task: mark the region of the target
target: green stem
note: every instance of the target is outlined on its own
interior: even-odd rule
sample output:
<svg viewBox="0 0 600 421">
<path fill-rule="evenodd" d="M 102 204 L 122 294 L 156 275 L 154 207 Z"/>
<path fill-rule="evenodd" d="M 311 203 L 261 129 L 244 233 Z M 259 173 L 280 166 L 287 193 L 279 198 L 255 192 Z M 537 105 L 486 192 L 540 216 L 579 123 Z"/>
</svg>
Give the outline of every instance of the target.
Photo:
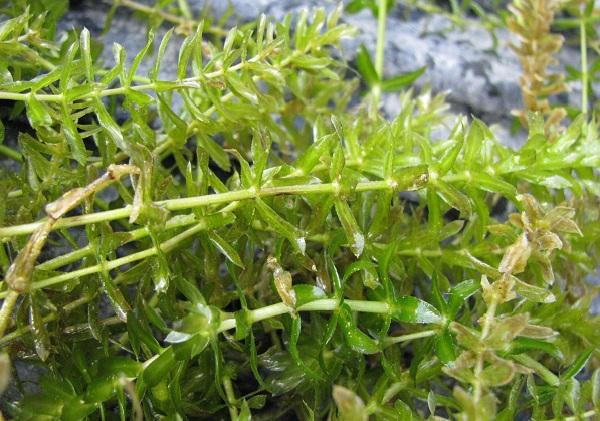
<svg viewBox="0 0 600 421">
<path fill-rule="evenodd" d="M 81 248 L 57 257 L 37 265 L 36 270 L 53 270 L 78 260 L 86 256 L 93 254 L 94 251 L 90 244 Z M 192 214 L 181 217 L 176 217 L 169 220 L 165 225 L 164 231 L 185 226 L 197 222 L 195 215 Z M 143 227 L 128 232 L 126 240 L 120 245 L 141 239 L 149 235 L 149 231 L 147 227 Z"/>
<path fill-rule="evenodd" d="M 378 19 L 377 36 L 377 40 L 375 62 L 375 69 L 380 79 L 383 79 L 384 56 L 385 38 L 386 25 L 387 9 L 387 0 L 379 0 L 378 9 Z"/>
<path fill-rule="evenodd" d="M 281 302 L 250 311 L 249 316 L 249 321 L 253 323 L 268 319 L 282 314 L 291 313 L 295 309 Z M 344 300 L 344 303 L 348 305 L 352 311 L 388 314 L 390 311 L 389 303 L 377 301 L 356 300 Z M 339 301 L 336 299 L 319 299 L 295 308 L 296 311 L 331 311 L 338 309 Z M 230 318 L 222 321 L 216 331 L 219 333 L 236 328 L 236 319 Z"/>
<path fill-rule="evenodd" d="M 232 421 L 238 421 L 238 414 L 236 406 L 237 402 L 230 377 L 224 376 L 222 381 L 224 390 L 226 395 L 227 401 L 230 417 Z"/>
<path fill-rule="evenodd" d="M 488 305 L 487 309 L 482 321 L 482 329 L 480 337 L 481 343 L 484 343 L 489 334 L 498 303 L 497 295 L 493 293 L 491 301 Z M 484 364 L 483 352 L 478 352 L 477 359 L 474 371 L 474 400 L 476 405 L 481 400 L 483 389 L 481 381 Z"/>
<path fill-rule="evenodd" d="M 419 332 L 397 336 L 389 337 L 384 340 L 384 345 L 391 345 L 405 342 L 436 335 L 439 332 L 435 330 L 427 330 Z"/>
<path fill-rule="evenodd" d="M 20 153 L 5 145 L 0 144 L 0 154 L 2 154 L 18 162 L 22 162 L 23 160 L 22 156 Z"/>
<path fill-rule="evenodd" d="M 587 51 L 587 42 L 586 25 L 585 18 L 583 15 L 583 11 L 581 11 L 580 22 L 580 43 L 581 65 L 581 73 L 582 95 L 582 104 L 581 104 L 583 116 L 587 116 L 588 112 L 588 74 Z"/>
<path fill-rule="evenodd" d="M 2 338 L 9 324 L 12 317 L 12 311 L 19 295 L 19 293 L 13 290 L 8 290 L 10 291 L 5 292 L 3 296 L 4 300 L 0 309 L 0 338 Z"/>
<path fill-rule="evenodd" d="M 154 203 L 171 211 L 225 204 L 232 202 L 286 194 L 306 195 L 313 194 L 337 194 L 339 187 L 336 183 L 324 183 L 322 184 L 306 184 L 286 186 L 267 187 L 259 190 L 253 188 L 229 192 L 184 198 L 159 201 Z M 66 228 L 130 217 L 132 210 L 132 205 L 127 205 L 126 207 L 112 210 L 59 219 L 52 229 Z M 32 233 L 43 224 L 44 220 L 31 223 L 0 228 L 0 238 L 5 238 Z M 356 192 L 383 190 L 391 190 L 395 188 L 385 181 L 370 181 L 356 184 Z"/>
<path fill-rule="evenodd" d="M 379 107 L 381 99 L 382 88 L 381 84 L 383 80 L 384 58 L 385 37 L 387 10 L 387 0 L 379 0 L 378 5 L 378 16 L 377 39 L 375 57 L 375 69 L 379 79 L 378 83 L 373 86 L 373 105 L 372 109 L 373 115 L 375 115 Z"/>
<path fill-rule="evenodd" d="M 534 370 L 545 382 L 554 387 L 556 387 L 560 384 L 560 380 L 558 376 L 557 376 L 542 364 L 534 359 L 525 354 L 519 354 L 512 356 L 512 360 L 513 359 L 521 364 Z"/>
<path fill-rule="evenodd" d="M 30 289 L 35 290 L 62 283 L 88 275 L 101 272 L 104 268 L 101 264 L 96 264 L 88 267 L 69 272 L 39 281 L 33 283 Z M 196 225 L 160 244 L 160 251 L 167 253 L 179 246 L 186 240 L 201 231 L 207 229 L 209 225 L 206 221 L 202 221 Z M 155 246 L 114 260 L 106 261 L 106 269 L 111 270 L 129 263 L 132 263 L 158 254 L 158 250 Z M 0 292 L 0 298 L 3 298 L 10 294 L 12 290 Z"/>
</svg>

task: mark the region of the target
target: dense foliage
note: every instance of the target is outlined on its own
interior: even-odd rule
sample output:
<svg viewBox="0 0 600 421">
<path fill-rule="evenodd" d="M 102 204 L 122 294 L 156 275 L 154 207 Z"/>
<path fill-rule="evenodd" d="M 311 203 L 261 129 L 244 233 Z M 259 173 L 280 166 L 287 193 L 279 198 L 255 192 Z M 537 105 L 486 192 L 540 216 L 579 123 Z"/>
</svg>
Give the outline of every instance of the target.
<svg viewBox="0 0 600 421">
<path fill-rule="evenodd" d="M 587 419 L 600 415 L 600 318 L 589 311 L 598 290 L 585 280 L 598 267 L 600 239 L 600 137 L 588 96 L 596 66 L 587 57 L 598 15 L 592 7 L 573 3 L 561 11 L 553 1 L 514 2 L 513 15 L 493 14 L 484 22 L 509 22 L 524 44 L 514 46 L 525 66 L 539 56 L 544 62 L 524 70 L 525 109 L 518 113 L 529 135 L 519 151 L 502 145 L 483 121 L 450 115 L 443 95 L 405 90 L 425 69 L 383 79 L 386 16 L 394 1 L 351 1 L 347 12 L 370 8 L 380 25 L 374 55 L 361 46 L 354 66 L 340 61 L 336 47 L 356 30 L 338 21 L 344 9 L 305 11 L 278 24 L 264 17 L 226 31 L 220 25 L 193 17 L 185 1 L 153 7 L 127 0 L 116 1 L 114 7 L 130 8 L 148 20 L 148 44 L 129 61 L 121 45 L 113 45 L 114 65 L 108 66 L 100 59 L 102 45 L 84 28 L 59 38 L 55 27 L 68 6 L 66 1 L 15 0 L 0 8 L 0 109 L 3 125 L 19 132 L 15 143 L 0 126 L 0 151 L 8 162 L 0 174 L 0 299 L 0 394 L 12 383 L 0 403 L 6 417 L 18 419 L 315 419 L 364 420 L 457 419 L 462 420 Z M 584 91 L 581 110 L 569 110 L 569 126 L 563 108 L 553 113 L 547 96 L 564 89 L 563 77 L 545 73 L 561 43 L 550 32 L 550 25 L 529 25 L 528 4 L 562 15 L 561 28 L 582 28 L 582 68 L 577 73 Z M 176 37 L 184 37 L 172 80 L 161 79 L 163 54 Z M 17 362 L 43 371 L 37 392 L 27 393 L 14 367 Z M 470 8 L 484 14 L 476 4 L 452 2 L 450 9 L 414 2 L 411 6 L 459 18 Z M 401 113 L 386 120 L 378 108 L 386 91 L 401 96 Z M 154 35 L 171 26 L 160 41 Z"/>
</svg>

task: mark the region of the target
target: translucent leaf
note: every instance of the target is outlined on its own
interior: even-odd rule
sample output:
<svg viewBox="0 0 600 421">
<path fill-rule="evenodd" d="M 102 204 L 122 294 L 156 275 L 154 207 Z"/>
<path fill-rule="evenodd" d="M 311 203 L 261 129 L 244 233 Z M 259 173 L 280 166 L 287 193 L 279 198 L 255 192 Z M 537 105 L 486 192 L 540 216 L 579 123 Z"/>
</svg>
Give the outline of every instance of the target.
<svg viewBox="0 0 600 421">
<path fill-rule="evenodd" d="M 150 80 L 156 80 L 158 77 L 160 69 L 160 66 L 164 58 L 164 55 L 170 39 L 173 33 L 174 28 L 170 28 L 164 35 L 159 46 L 158 51 L 156 55 L 154 64 L 150 71 L 148 75 Z"/>
<path fill-rule="evenodd" d="M 151 48 L 153 44 L 155 36 L 154 30 L 150 29 L 148 33 L 148 37 L 147 41 L 145 45 L 138 53 L 135 57 L 131 65 L 126 81 L 124 82 L 125 86 L 130 86 L 137 71 L 143 59 Z"/>
<path fill-rule="evenodd" d="M 472 211 L 472 206 L 469 198 L 462 193 L 457 189 L 451 185 L 443 181 L 436 179 L 434 187 L 441 198 L 451 207 L 460 211 L 463 216 L 467 217 L 471 215 Z"/>
<path fill-rule="evenodd" d="M 587 364 L 593 353 L 595 349 L 588 349 L 579 355 L 575 360 L 561 375 L 561 380 L 566 380 L 574 378 Z"/>
<path fill-rule="evenodd" d="M 145 383 L 146 384 L 151 387 L 156 385 L 168 378 L 167 376 L 172 370 L 176 363 L 174 351 L 172 347 L 168 347 L 161 353 L 154 358 L 145 368 L 142 376 Z"/>
<path fill-rule="evenodd" d="M 516 353 L 526 352 L 530 350 L 537 350 L 542 351 L 546 353 L 559 360 L 562 360 L 564 357 L 561 351 L 555 344 L 548 342 L 536 339 L 520 337 L 513 340 L 511 352 Z"/>
<path fill-rule="evenodd" d="M 442 364 L 451 365 L 453 361 L 457 358 L 456 345 L 448 328 L 445 328 L 437 335 L 436 340 L 435 349 L 436 355 Z"/>
<path fill-rule="evenodd" d="M 80 34 L 80 45 L 81 57 L 83 61 L 87 80 L 91 82 L 94 81 L 94 72 L 91 51 L 90 33 L 87 28 L 83 28 Z"/>
<path fill-rule="evenodd" d="M 335 206 L 336 212 L 346 235 L 347 241 L 354 255 L 358 257 L 362 254 L 365 246 L 365 239 L 364 235 L 361 231 L 347 202 L 338 199 L 335 202 Z"/>
<path fill-rule="evenodd" d="M 288 239 L 292 246 L 302 254 L 304 254 L 304 235 L 301 234 L 299 230 L 279 216 L 274 210 L 267 205 L 258 197 L 255 200 L 256 208 L 261 217 L 267 224 L 270 227 Z"/>
<path fill-rule="evenodd" d="M 380 347 L 376 341 L 364 333 L 354 324 L 352 312 L 347 304 L 342 304 L 339 310 L 339 317 L 340 323 L 346 342 L 352 350 L 364 354 L 374 354 L 380 352 Z"/>
<path fill-rule="evenodd" d="M 365 44 L 361 44 L 358 51 L 356 58 L 357 69 L 362 76 L 368 86 L 371 87 L 377 84 L 380 79 L 370 57 L 370 54 L 364 45 Z"/>
<path fill-rule="evenodd" d="M 308 284 L 297 284 L 293 286 L 293 288 L 295 294 L 296 302 L 296 306 L 300 307 L 304 304 L 317 300 L 327 298 L 327 295 L 324 290 L 316 286 Z"/>
<path fill-rule="evenodd" d="M 382 90 L 385 92 L 393 92 L 398 91 L 405 88 L 410 85 L 418 79 L 426 70 L 427 66 L 423 66 L 415 70 L 401 74 L 385 80 L 382 83 Z"/>
<path fill-rule="evenodd" d="M 225 257 L 237 266 L 243 269 L 246 269 L 239 255 L 235 249 L 226 241 L 214 231 L 213 231 L 208 234 L 210 240 Z"/>
<path fill-rule="evenodd" d="M 428 303 L 415 297 L 409 296 L 404 296 L 397 299 L 394 303 L 391 316 L 396 321 L 407 323 L 414 323 L 427 324 L 431 323 L 438 324 L 443 321 L 441 314 L 435 307 Z"/>
<path fill-rule="evenodd" d="M 52 118 L 48 110 L 46 105 L 41 102 L 36 98 L 35 94 L 31 94 L 26 104 L 27 108 L 27 115 L 30 123 L 32 127 L 47 127 L 52 125 Z"/>
<path fill-rule="evenodd" d="M 115 145 L 125 152 L 129 150 L 128 146 L 125 142 L 120 128 L 105 108 L 101 100 L 97 98 L 94 108 L 99 122 Z"/>
<path fill-rule="evenodd" d="M 61 108 L 62 123 L 63 133 L 69 144 L 73 158 L 82 165 L 86 163 L 88 154 L 80 134 L 65 105 L 63 104 Z"/>
</svg>

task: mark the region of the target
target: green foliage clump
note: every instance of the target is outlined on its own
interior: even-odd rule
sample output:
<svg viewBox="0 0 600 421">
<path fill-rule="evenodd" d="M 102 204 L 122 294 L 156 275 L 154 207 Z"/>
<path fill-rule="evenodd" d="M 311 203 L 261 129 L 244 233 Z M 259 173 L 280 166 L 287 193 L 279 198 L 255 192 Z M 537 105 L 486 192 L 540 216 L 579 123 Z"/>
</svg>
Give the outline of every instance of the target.
<svg viewBox="0 0 600 421">
<path fill-rule="evenodd" d="M 99 45 L 85 28 L 58 40 L 54 29 L 67 2 L 53 0 L 53 12 L 44 14 L 42 2 L 21 0 L 4 7 L 0 33 L 0 94 L 3 125 L 27 122 L 14 145 L 0 136 L 0 151 L 20 168 L 0 175 L 0 266 L 4 276 L 0 286 L 0 393 L 14 383 L 1 402 L 5 416 L 17 419 L 275 419 L 402 420 L 589 419 L 600 415 L 600 318 L 589 311 L 597 290 L 585 280 L 599 266 L 600 145 L 597 124 L 584 110 L 549 141 L 543 115 L 529 114 L 527 143 L 517 151 L 504 146 L 481 120 L 449 116 L 443 94 L 402 92 L 400 114 L 387 121 L 379 111 L 381 94 L 409 85 L 424 69 L 383 80 L 384 21 L 394 2 L 351 1 L 353 10 L 370 7 L 380 23 L 374 61 L 362 46 L 356 64 L 366 84 L 366 93 L 347 64 L 334 57 L 341 40 L 356 31 L 340 21 L 341 6 L 328 13 L 320 9 L 275 23 L 266 18 L 225 31 L 207 20 L 196 22 L 186 7 L 161 9 L 126 0 L 114 3 L 151 16 L 147 44 L 128 65 L 124 48 L 115 44 L 113 67 L 102 64 Z M 38 394 L 25 393 L 12 364 L 19 361 L 42 368 Z M 161 79 L 161 66 L 168 44 L 184 33 L 173 79 Z M 176 25 L 159 41 L 154 39 L 157 25 Z"/>
</svg>

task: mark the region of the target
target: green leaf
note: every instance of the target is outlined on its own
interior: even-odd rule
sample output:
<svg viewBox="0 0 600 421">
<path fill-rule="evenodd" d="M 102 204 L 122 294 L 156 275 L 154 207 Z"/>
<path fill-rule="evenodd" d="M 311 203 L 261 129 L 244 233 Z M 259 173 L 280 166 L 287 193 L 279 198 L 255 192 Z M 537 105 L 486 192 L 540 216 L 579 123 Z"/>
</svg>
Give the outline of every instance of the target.
<svg viewBox="0 0 600 421">
<path fill-rule="evenodd" d="M 87 28 L 83 28 L 80 34 L 80 46 L 81 56 L 84 66 L 86 76 L 88 81 L 94 81 L 94 72 L 92 58 L 91 50 L 90 33 Z"/>
<path fill-rule="evenodd" d="M 255 200 L 255 204 L 257 211 L 267 224 L 267 225 L 286 238 L 292 245 L 292 246 L 302 254 L 304 254 L 306 245 L 304 236 L 298 229 L 278 215 L 273 209 L 266 204 L 257 196 Z"/>
<path fill-rule="evenodd" d="M 347 202 L 339 199 L 335 201 L 335 206 L 336 212 L 344 230 L 347 242 L 354 255 L 358 257 L 362 254 L 365 246 L 365 237 L 360 228 Z"/>
<path fill-rule="evenodd" d="M 145 57 L 152 46 L 155 38 L 154 31 L 153 29 L 150 29 L 148 33 L 148 37 L 147 41 L 145 45 L 138 53 L 134 59 L 131 65 L 127 78 L 124 82 L 124 86 L 130 86 L 144 57 Z"/>
<path fill-rule="evenodd" d="M 436 337 L 435 348 L 436 355 L 441 362 L 446 365 L 451 365 L 451 363 L 455 361 L 457 357 L 457 353 L 456 351 L 457 347 L 450 332 L 448 328 L 444 328 Z"/>
<path fill-rule="evenodd" d="M 129 146 L 125 143 L 123 135 L 120 128 L 108 112 L 100 99 L 96 99 L 94 108 L 99 122 L 115 145 L 124 151 L 129 151 Z"/>
<path fill-rule="evenodd" d="M 164 55 L 169 42 L 175 28 L 170 28 L 164 35 L 162 39 L 155 57 L 155 61 L 153 66 L 150 70 L 148 75 L 150 80 L 155 81 L 158 77 L 160 69 L 161 64 L 164 58 Z"/>
<path fill-rule="evenodd" d="M 560 350 L 555 344 L 537 339 L 528 338 L 520 337 L 513 340 L 511 346 L 511 353 L 519 353 L 526 352 L 530 350 L 535 350 L 542 351 L 546 353 L 559 360 L 563 360 L 564 356 Z"/>
<path fill-rule="evenodd" d="M 426 70 L 427 66 L 423 66 L 415 70 L 398 75 L 393 77 L 389 79 L 383 80 L 381 85 L 384 92 L 393 92 L 401 90 L 410 85 L 420 77 Z"/>
<path fill-rule="evenodd" d="M 136 316 L 132 310 L 127 315 L 127 327 L 129 338 L 136 353 L 139 354 L 140 345 L 143 344 L 149 348 L 154 353 L 160 352 L 161 348 L 158 342 L 147 328 L 138 320 L 138 316 Z"/>
<path fill-rule="evenodd" d="M 161 353 L 145 368 L 142 376 L 145 383 L 151 387 L 156 385 L 165 380 L 170 372 L 171 372 L 176 363 L 175 357 L 175 353 L 172 346 L 170 346 Z"/>
<path fill-rule="evenodd" d="M 370 55 L 364 44 L 360 45 L 356 58 L 357 69 L 362 76 L 368 86 L 371 87 L 379 83 L 380 78 L 371 60 Z"/>
<path fill-rule="evenodd" d="M 474 294 L 481 288 L 481 284 L 473 279 L 469 279 L 459 283 L 453 287 L 448 295 L 448 312 L 447 316 L 451 320 L 455 318 L 458 311 L 464 304 L 467 299 Z"/>
<path fill-rule="evenodd" d="M 460 211 L 461 215 L 464 217 L 470 216 L 472 212 L 472 206 L 468 197 L 466 196 L 453 186 L 437 178 L 433 184 L 433 185 L 440 197 L 451 207 Z"/>
<path fill-rule="evenodd" d="M 224 256 L 233 263 L 240 268 L 245 269 L 243 262 L 236 250 L 226 241 L 214 231 L 213 231 L 208 234 L 208 236 L 211 241 Z"/>
<path fill-rule="evenodd" d="M 517 189 L 511 184 L 503 180 L 498 176 L 495 177 L 483 172 L 479 172 L 471 171 L 470 174 L 473 186 L 492 193 L 500 193 L 514 202 L 517 202 L 516 195 L 517 197 Z"/>
<path fill-rule="evenodd" d="M 28 99 L 26 104 L 27 108 L 27 115 L 30 123 L 32 127 L 36 128 L 41 127 L 48 127 L 52 125 L 53 121 L 48 109 L 46 105 L 38 100 L 35 95 L 36 94 L 31 94 Z"/>
<path fill-rule="evenodd" d="M 573 378 L 586 366 L 594 351 L 594 349 L 590 348 L 579 355 L 569 367 L 560 375 L 561 381 L 565 381 Z"/>
<path fill-rule="evenodd" d="M 324 290 L 314 285 L 306 284 L 294 284 L 293 287 L 296 299 L 296 307 L 299 307 L 307 303 L 317 300 L 322 299 L 326 299 L 327 295 Z"/>
<path fill-rule="evenodd" d="M 392 318 L 397 321 L 407 323 L 430 324 L 428 323 L 438 324 L 443 321 L 441 314 L 435 307 L 428 303 L 415 297 L 409 296 L 404 296 L 397 299 L 392 306 Z"/>
<path fill-rule="evenodd" d="M 73 158 L 81 165 L 85 165 L 87 160 L 88 152 L 87 152 L 82 138 L 65 104 L 62 104 L 61 109 L 62 124 L 63 134 L 69 144 Z"/>
<path fill-rule="evenodd" d="M 354 324 L 353 317 L 350 307 L 346 304 L 341 304 L 339 311 L 339 320 L 346 342 L 352 350 L 364 354 L 374 354 L 380 352 L 380 346 L 376 341 L 364 333 Z"/>
</svg>

